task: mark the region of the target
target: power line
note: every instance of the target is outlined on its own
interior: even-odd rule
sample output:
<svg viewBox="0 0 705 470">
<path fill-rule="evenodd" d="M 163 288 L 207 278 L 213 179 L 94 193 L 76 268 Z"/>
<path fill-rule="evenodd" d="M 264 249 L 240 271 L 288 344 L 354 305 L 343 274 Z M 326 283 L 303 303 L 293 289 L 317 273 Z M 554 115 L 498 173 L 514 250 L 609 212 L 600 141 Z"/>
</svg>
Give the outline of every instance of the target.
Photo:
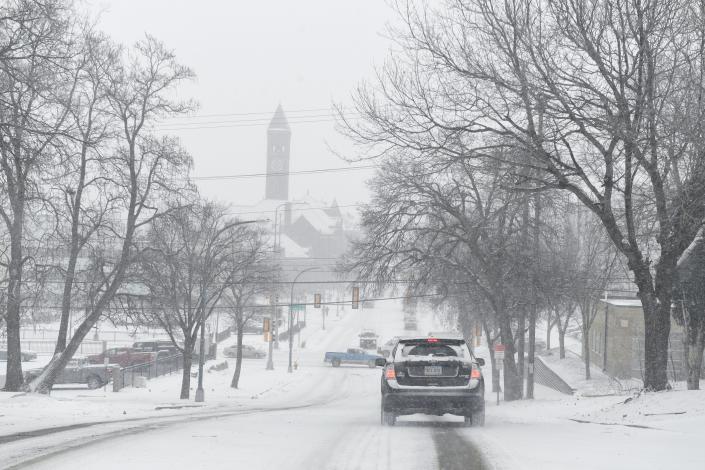
<svg viewBox="0 0 705 470">
<path fill-rule="evenodd" d="M 274 210 L 262 210 L 260 211 L 254 210 L 252 211 L 244 211 L 228 212 L 227 215 L 244 215 L 253 214 L 272 213 L 281 212 Z M 295 207 L 292 207 L 292 211 L 296 211 L 321 210 L 333 209 L 335 207 L 333 206 L 305 207 L 301 208 L 299 206 Z M 344 208 L 361 207 L 367 204 L 364 203 L 354 203 L 356 204 L 339 205 L 336 207 L 340 208 Z"/>
<path fill-rule="evenodd" d="M 455 294 L 433 293 L 431 294 L 423 294 L 411 295 L 364 298 L 359 299 L 359 303 L 419 298 L 434 298 L 432 297 L 453 298 L 463 296 L 463 294 Z M 284 307 L 289 307 L 289 303 L 281 303 L 277 304 L 255 304 L 242 306 L 242 308 L 261 308 Z M 352 299 L 347 300 L 333 301 L 327 301 L 321 302 L 321 305 L 347 305 L 351 303 Z M 164 307 L 160 308 L 135 306 L 135 310 L 165 311 Z M 63 306 L 38 306 L 23 306 L 37 309 L 61 309 Z M 211 309 L 231 309 L 234 307 L 222 305 L 216 305 L 208 308 Z M 79 310 L 85 310 L 91 308 L 90 306 L 72 306 L 72 309 Z M 635 293 L 632 291 L 613 289 L 607 289 L 610 292 Z M 124 307 L 112 306 L 104 310 L 128 310 Z M 296 305 L 312 306 L 315 302 L 295 302 Z M 584 288 L 581 290 L 593 290 L 601 292 L 605 292 L 605 289 L 588 289 Z"/>
<path fill-rule="evenodd" d="M 260 122 L 256 123 L 246 123 L 222 125 L 204 126 L 182 127 L 155 128 L 153 129 L 166 132 L 170 131 L 193 130 L 214 129 L 229 128 L 248 127 L 265 126 L 269 124 L 268 122 Z M 289 122 L 293 124 L 309 124 L 314 123 L 333 122 L 337 120 L 334 118 L 330 118 L 326 119 L 317 119 L 294 121 Z M 352 119 L 358 119 L 360 118 L 353 117 Z"/>
<path fill-rule="evenodd" d="M 271 117 L 275 114 L 271 111 L 244 112 L 234 113 L 199 114 L 191 114 L 180 116 L 174 116 L 168 119 L 181 119 L 204 118 L 216 117 L 237 116 L 247 116 L 262 115 Z M 310 108 L 288 109 L 284 110 L 286 115 L 290 115 L 313 112 L 332 111 L 334 110 L 330 107 Z"/>
<path fill-rule="evenodd" d="M 160 125 L 158 124 L 153 127 L 169 127 L 178 126 L 205 125 L 240 124 L 247 124 L 251 123 L 268 124 L 272 121 L 270 117 L 257 117 L 259 118 L 247 119 L 224 120 L 208 121 L 197 121 L 187 122 L 171 123 Z M 329 112 L 323 114 L 319 113 L 299 116 L 295 116 L 287 118 L 287 123 L 295 123 L 322 118 L 335 120 L 336 116 Z M 345 116 L 351 118 L 355 115 L 359 116 L 362 113 L 350 113 Z"/>
<path fill-rule="evenodd" d="M 285 176 L 311 174 L 354 171 L 371 169 L 380 167 L 377 165 L 362 165 L 360 166 L 327 168 L 291 171 L 287 172 L 259 173 L 243 174 L 221 175 L 196 176 L 190 178 L 197 181 L 225 180 L 236 179 L 255 178 L 271 176 Z"/>
</svg>

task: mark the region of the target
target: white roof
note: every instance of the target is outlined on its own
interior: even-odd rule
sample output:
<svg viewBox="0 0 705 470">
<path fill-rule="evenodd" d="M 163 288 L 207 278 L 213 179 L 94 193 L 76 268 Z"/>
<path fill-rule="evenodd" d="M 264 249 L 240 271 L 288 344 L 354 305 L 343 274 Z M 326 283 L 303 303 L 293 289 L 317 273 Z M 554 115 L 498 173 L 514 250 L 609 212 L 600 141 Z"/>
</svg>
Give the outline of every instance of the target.
<svg viewBox="0 0 705 470">
<path fill-rule="evenodd" d="M 302 210 L 294 210 L 294 215 L 292 218 L 292 223 L 303 217 L 306 220 L 321 234 L 329 235 L 333 233 L 337 222 L 337 218 L 331 217 L 321 209 L 313 209 L 309 207 Z"/>
<path fill-rule="evenodd" d="M 641 308 L 642 306 L 641 300 L 637 298 L 635 299 L 611 299 L 600 299 L 605 303 L 609 305 L 620 307 L 630 307 Z"/>
<path fill-rule="evenodd" d="M 288 258 L 297 258 L 308 257 L 308 248 L 303 247 L 295 242 L 285 234 L 280 234 L 280 245 L 284 252 L 284 256 Z"/>
</svg>

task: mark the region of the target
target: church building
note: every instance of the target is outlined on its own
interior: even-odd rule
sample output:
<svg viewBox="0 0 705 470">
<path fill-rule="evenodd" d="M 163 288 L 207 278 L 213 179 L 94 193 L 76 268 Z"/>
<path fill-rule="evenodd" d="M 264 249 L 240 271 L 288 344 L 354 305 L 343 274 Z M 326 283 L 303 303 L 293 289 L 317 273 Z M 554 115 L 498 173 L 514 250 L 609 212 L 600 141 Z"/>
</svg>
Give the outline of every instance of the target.
<svg viewBox="0 0 705 470">
<path fill-rule="evenodd" d="M 275 250 L 279 251 L 283 261 L 296 259 L 304 263 L 306 259 L 328 259 L 332 261 L 346 251 L 349 239 L 353 232 L 352 216 L 343 213 L 335 200 L 329 201 L 317 200 L 307 195 L 293 200 L 290 192 L 298 190 L 299 195 L 303 192 L 301 188 L 292 188 L 290 179 L 291 147 L 292 132 L 283 108 L 279 104 L 268 126 L 266 134 L 266 176 L 264 192 L 264 199 L 253 208 L 245 208 L 249 213 L 260 212 L 272 221 L 272 227 Z"/>
</svg>

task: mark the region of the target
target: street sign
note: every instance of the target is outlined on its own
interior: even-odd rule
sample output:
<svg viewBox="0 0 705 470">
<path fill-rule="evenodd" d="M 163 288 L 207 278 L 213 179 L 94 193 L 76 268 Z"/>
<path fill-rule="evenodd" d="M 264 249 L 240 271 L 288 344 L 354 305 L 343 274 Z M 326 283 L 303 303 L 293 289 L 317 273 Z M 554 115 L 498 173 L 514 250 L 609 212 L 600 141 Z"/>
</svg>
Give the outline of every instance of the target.
<svg viewBox="0 0 705 470">
<path fill-rule="evenodd" d="M 306 307 L 305 304 L 292 304 L 291 307 L 292 312 L 304 312 Z"/>
<path fill-rule="evenodd" d="M 499 343 L 494 345 L 494 351 L 495 365 L 497 370 L 503 370 L 503 362 L 506 348 L 504 344 Z"/>
</svg>

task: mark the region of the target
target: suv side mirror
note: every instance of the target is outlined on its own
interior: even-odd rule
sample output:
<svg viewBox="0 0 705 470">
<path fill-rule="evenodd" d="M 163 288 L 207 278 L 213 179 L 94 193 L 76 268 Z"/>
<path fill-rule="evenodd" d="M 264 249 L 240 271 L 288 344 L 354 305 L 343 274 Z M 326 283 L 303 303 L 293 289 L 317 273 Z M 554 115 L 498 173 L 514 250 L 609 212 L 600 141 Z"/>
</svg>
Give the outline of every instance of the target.
<svg viewBox="0 0 705 470">
<path fill-rule="evenodd" d="M 485 360 L 482 358 L 477 358 L 476 361 L 479 366 L 484 366 L 485 364 Z"/>
<path fill-rule="evenodd" d="M 387 362 L 388 361 L 384 358 L 376 358 L 375 361 L 375 366 L 382 367 L 386 366 Z"/>
</svg>

